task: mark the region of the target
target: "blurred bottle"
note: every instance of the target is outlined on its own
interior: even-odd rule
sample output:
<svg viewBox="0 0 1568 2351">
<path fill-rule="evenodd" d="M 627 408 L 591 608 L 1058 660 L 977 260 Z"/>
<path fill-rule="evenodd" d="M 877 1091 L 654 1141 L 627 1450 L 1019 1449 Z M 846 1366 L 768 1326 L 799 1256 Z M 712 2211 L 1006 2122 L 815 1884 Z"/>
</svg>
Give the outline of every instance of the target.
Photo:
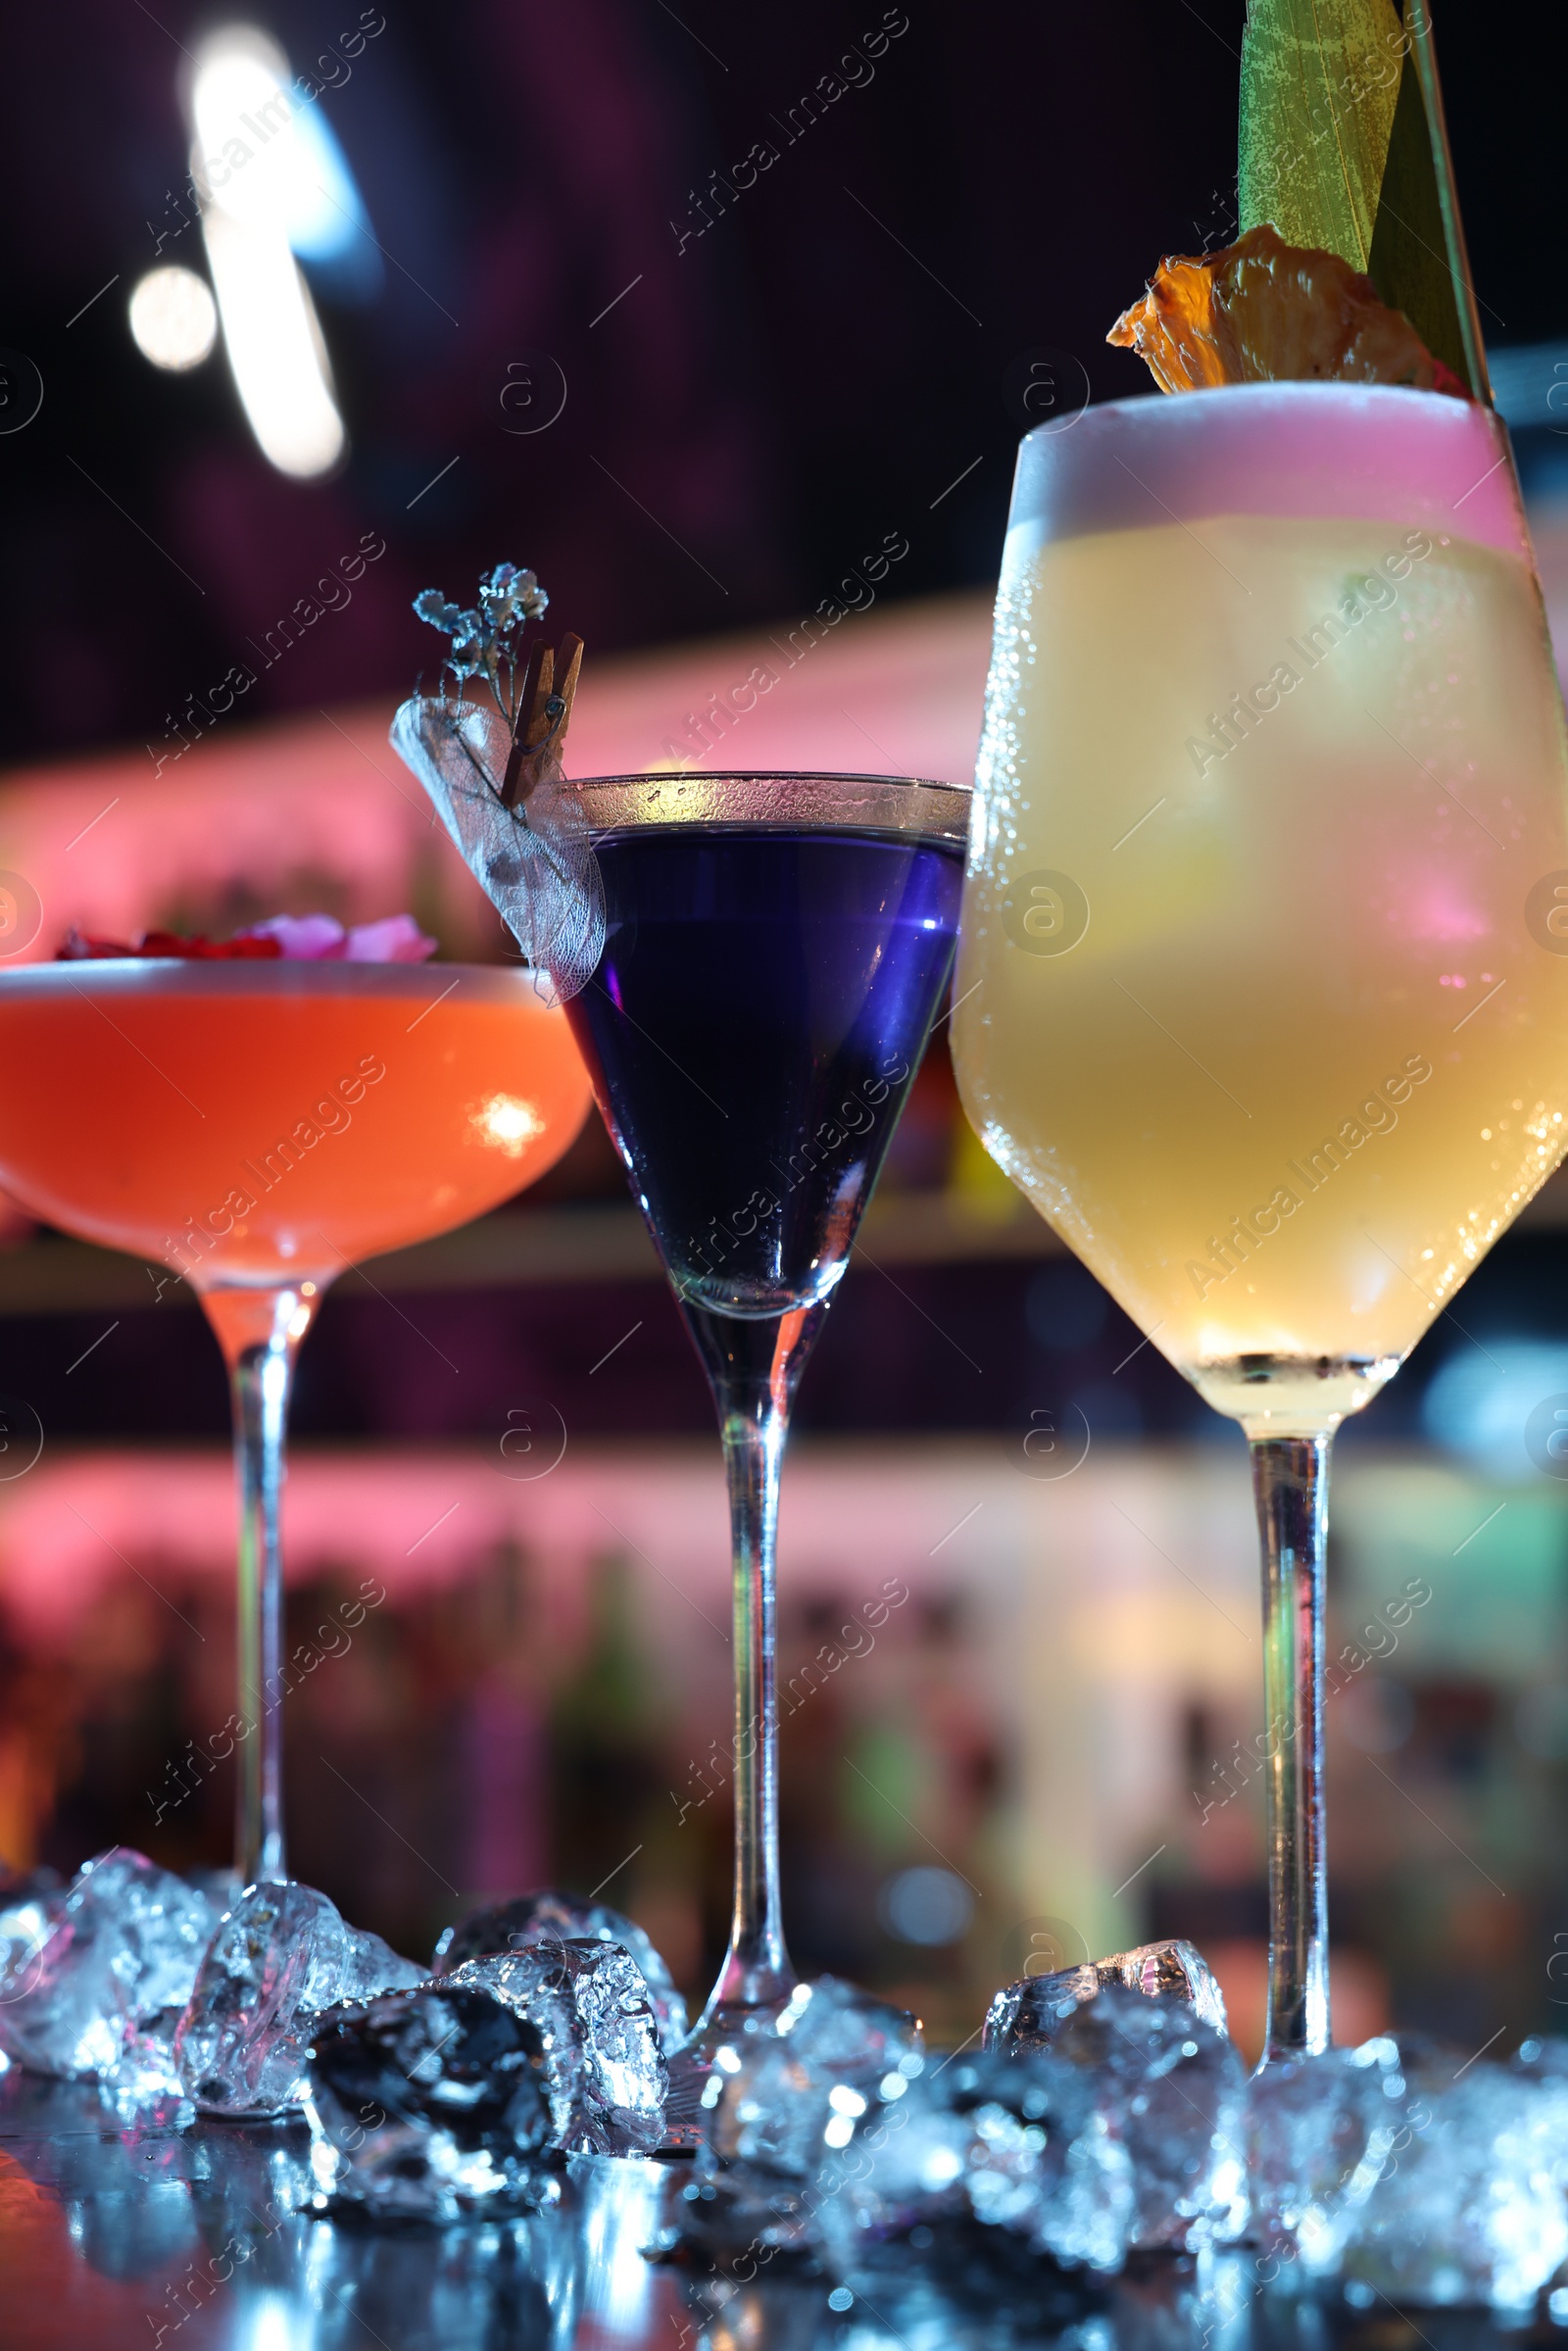
<svg viewBox="0 0 1568 2351">
<path fill-rule="evenodd" d="M 462 1695 L 463 1809 L 466 1837 L 466 1885 L 479 1901 L 495 1901 L 547 1885 L 551 1874 L 551 1781 L 549 1709 L 544 1688 L 549 1653 L 540 1638 L 535 1597 L 526 1559 L 515 1543 L 499 1545 L 480 1582 L 472 1618 L 472 1680 Z"/>
<path fill-rule="evenodd" d="M 584 1895 L 603 1887 L 602 1898 L 622 1909 L 629 1909 L 637 1887 L 650 1874 L 636 1866 L 665 1833 L 660 1811 L 669 1811 L 671 1705 L 655 1657 L 637 1623 L 636 1583 L 628 1561 L 619 1554 L 606 1554 L 590 1567 L 588 1638 L 574 1670 L 557 1682 L 548 1719 L 551 1781 L 550 1833 L 553 1882 Z"/>
</svg>

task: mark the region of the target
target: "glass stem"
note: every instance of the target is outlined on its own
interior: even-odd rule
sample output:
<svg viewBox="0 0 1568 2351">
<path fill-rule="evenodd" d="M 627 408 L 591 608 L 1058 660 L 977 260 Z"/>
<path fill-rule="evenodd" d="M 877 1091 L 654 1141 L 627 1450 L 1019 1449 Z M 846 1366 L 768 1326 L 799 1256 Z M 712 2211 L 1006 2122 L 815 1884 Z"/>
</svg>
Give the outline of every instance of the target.
<svg viewBox="0 0 1568 2351">
<path fill-rule="evenodd" d="M 292 1287 L 266 1291 L 215 1290 L 202 1300 L 223 1351 L 229 1372 L 238 1506 L 236 1656 L 239 1723 L 244 1729 L 236 1743 L 235 1868 L 242 1886 L 286 1878 L 282 1802 L 283 1583 L 280 1539 L 280 1508 L 288 1409 L 298 1347 L 318 1301 Z"/>
<path fill-rule="evenodd" d="M 1255 1438 L 1250 1446 L 1262 1556 L 1269 1898 L 1269 1959 L 1267 2020 L 1263 2060 L 1322 2052 L 1330 2039 L 1323 1766 L 1324 1583 L 1330 1437 Z"/>
<path fill-rule="evenodd" d="M 731 1515 L 735 1672 L 734 1792 L 735 1879 L 731 1936 L 726 1958 L 697 2032 L 724 2011 L 776 2004 L 785 2000 L 798 1981 L 784 1942 L 779 1884 L 775 1658 L 775 1549 L 780 1474 L 793 1394 L 825 1309 L 818 1305 L 772 1318 L 724 1317 L 688 1304 L 683 1308 L 712 1386 L 723 1443 Z"/>
</svg>

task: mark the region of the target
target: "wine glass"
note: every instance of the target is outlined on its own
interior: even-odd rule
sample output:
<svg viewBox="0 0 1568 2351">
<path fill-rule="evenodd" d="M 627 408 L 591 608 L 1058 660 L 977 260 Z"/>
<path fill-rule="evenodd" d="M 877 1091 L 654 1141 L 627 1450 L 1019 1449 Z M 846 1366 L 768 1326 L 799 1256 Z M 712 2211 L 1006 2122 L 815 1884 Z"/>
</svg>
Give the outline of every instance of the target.
<svg viewBox="0 0 1568 2351">
<path fill-rule="evenodd" d="M 914 1075 L 952 964 L 969 800 L 967 788 L 868 776 L 729 774 L 617 776 L 576 784 L 593 831 L 607 906 L 607 945 L 594 978 L 566 1006 L 600 1103 L 711 1386 L 720 1425 L 731 1507 L 735 1673 L 735 1890 L 729 1951 L 689 2047 L 699 2051 L 737 2023 L 781 2009 L 797 1982 L 784 1942 L 778 1881 L 774 1568 L 780 1468 L 793 1396 Z"/>
<path fill-rule="evenodd" d="M 1113 403 L 1022 443 L 999 596 L 956 991 L 955 1054 L 964 1107 L 992 1154 L 1173 1364 L 1249 1437 L 1262 1547 L 1270 1940 L 1266 2058 L 1326 2047 L 1329 2035 L 1322 1767 L 1323 1577 L 1329 1445 L 1340 1420 L 1371 1399 L 1561 1157 L 1568 1138 L 1568 961 L 1548 920 L 1568 897 L 1568 763 L 1557 680 L 1503 424 L 1480 404 L 1398 388 L 1288 382 Z"/>
<path fill-rule="evenodd" d="M 197 1291 L 229 1368 L 239 1498 L 235 1867 L 242 1885 L 286 1877 L 282 1797 L 283 1590 L 279 1518 L 289 1398 L 297 1350 L 332 1280 L 361 1259 L 439 1234 L 483 1213 L 545 1172 L 575 1137 L 588 1108 L 588 1084 L 564 1015 L 539 1002 L 525 973 L 502 967 L 313 960 L 103 959 L 34 964 L 0 974 L 0 1183 L 37 1216 L 79 1237 L 152 1260 L 150 1300 L 180 1280 Z"/>
</svg>

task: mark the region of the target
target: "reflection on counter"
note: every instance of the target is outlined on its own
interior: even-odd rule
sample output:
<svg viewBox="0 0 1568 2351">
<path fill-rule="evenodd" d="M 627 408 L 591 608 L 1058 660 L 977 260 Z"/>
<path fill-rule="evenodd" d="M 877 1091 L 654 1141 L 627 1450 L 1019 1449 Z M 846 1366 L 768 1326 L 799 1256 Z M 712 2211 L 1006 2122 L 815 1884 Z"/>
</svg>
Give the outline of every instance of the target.
<svg viewBox="0 0 1568 2351">
<path fill-rule="evenodd" d="M 1114 2281 L 1004 2250 L 925 2256 L 906 2247 L 848 2287 L 798 2259 L 660 2257 L 690 2172 L 688 2165 L 573 2156 L 558 2179 L 560 2191 L 529 2216 L 444 2229 L 368 2231 L 306 2216 L 308 2135 L 300 2124 L 104 2135 L 92 2090 L 13 2074 L 0 2081 L 0 2262 L 8 2328 L 23 2328 L 30 2351 L 1020 2351 L 1052 2341 L 1073 2351 L 1386 2351 L 1408 2338 L 1454 2351 L 1491 2351 L 1555 2337 L 1469 2311 L 1424 2312 L 1422 2328 L 1386 2311 L 1370 2287 L 1337 2308 L 1269 2291 L 1279 2265 L 1245 2249 L 1203 2257 L 1150 2255 Z"/>
</svg>

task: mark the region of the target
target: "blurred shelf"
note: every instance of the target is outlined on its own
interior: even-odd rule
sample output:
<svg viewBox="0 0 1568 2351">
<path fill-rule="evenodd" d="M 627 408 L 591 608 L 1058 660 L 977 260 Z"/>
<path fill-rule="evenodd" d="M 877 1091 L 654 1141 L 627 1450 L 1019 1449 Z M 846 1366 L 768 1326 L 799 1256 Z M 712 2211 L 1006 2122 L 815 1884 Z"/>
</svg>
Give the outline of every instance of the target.
<svg viewBox="0 0 1568 2351">
<path fill-rule="evenodd" d="M 662 1276 L 640 1215 L 629 1205 L 614 1204 L 499 1212 L 446 1236 L 370 1261 L 361 1278 L 385 1294 L 655 1280 Z M 939 1194 L 905 1194 L 872 1202 L 857 1249 L 876 1267 L 1039 1258 L 1060 1252 L 1061 1243 L 1024 1202 L 1004 1218 L 977 1215 Z M 0 1317 L 122 1310 L 154 1304 L 163 1271 L 137 1259 L 51 1234 L 34 1238 L 0 1255 Z M 165 1282 L 162 1302 L 196 1303 L 188 1287 Z"/>
<path fill-rule="evenodd" d="M 617 1203 L 494 1213 L 445 1237 L 371 1260 L 359 1279 L 385 1294 L 626 1282 L 662 1278 L 645 1228 L 635 1208 Z M 1022 1200 L 1009 1214 L 978 1211 L 943 1193 L 905 1193 L 873 1200 L 855 1252 L 876 1269 L 1035 1260 L 1062 1253 L 1064 1245 Z M 46 1234 L 0 1254 L 0 1318 L 127 1309 L 154 1304 L 157 1270 L 134 1258 Z M 1568 1230 L 1567 1169 L 1550 1180 L 1517 1221 L 1520 1231 Z M 187 1287 L 165 1285 L 163 1302 L 196 1303 Z"/>
</svg>

